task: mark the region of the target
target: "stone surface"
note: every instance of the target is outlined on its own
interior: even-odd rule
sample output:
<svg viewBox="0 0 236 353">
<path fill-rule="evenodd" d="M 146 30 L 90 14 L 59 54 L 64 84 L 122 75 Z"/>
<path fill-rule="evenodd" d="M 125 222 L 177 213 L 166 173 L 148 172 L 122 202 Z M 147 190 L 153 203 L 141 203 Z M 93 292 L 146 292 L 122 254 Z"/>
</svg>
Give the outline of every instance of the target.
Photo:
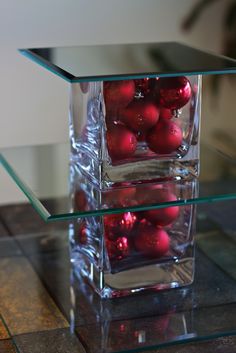
<svg viewBox="0 0 236 353">
<path fill-rule="evenodd" d="M 0 259 L 0 281 L 1 285 L 0 296 L 0 312 L 4 319 L 12 335 L 24 333 L 68 327 L 68 323 L 42 284 L 40 280 L 27 259 L 22 257 L 14 257 Z"/>
<path fill-rule="evenodd" d="M 14 340 L 20 353 L 86 353 L 82 345 L 76 336 L 71 334 L 69 329 L 61 329 L 59 330 L 53 330 L 51 331 L 34 333 L 21 335 L 15 337 Z"/>
<path fill-rule="evenodd" d="M 32 205 L 27 203 L 28 204 L 21 204 L 5 206 L 0 207 L 0 217 L 8 227 L 9 231 L 12 235 L 26 235 L 31 233 L 48 232 L 52 231 L 57 230 L 67 229 L 68 226 L 68 222 L 56 222 L 46 223 L 38 214 L 34 209 Z M 44 201 L 47 206 L 52 204 L 51 209 L 56 208 L 56 202 L 54 206 L 53 201 Z"/>
<path fill-rule="evenodd" d="M 9 338 L 9 335 L 5 326 L 2 320 L 1 319 L 0 317 L 0 340 L 3 340 Z"/>
<path fill-rule="evenodd" d="M 0 352 L 3 353 L 18 353 L 12 341 L 10 340 L 2 340 L 4 341 L 0 341 Z"/>
</svg>

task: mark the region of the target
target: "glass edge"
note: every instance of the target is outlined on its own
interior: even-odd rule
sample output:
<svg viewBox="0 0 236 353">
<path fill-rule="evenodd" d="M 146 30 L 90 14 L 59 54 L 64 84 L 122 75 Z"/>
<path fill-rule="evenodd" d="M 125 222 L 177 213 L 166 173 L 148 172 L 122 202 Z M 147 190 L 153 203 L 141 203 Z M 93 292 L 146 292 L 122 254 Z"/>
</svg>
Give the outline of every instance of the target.
<svg viewBox="0 0 236 353">
<path fill-rule="evenodd" d="M 37 212 L 43 219 L 45 221 L 47 221 L 51 215 L 50 214 L 38 199 L 36 195 L 33 192 L 21 179 L 17 174 L 15 171 L 6 160 L 2 154 L 0 152 L 0 163 L 14 181 L 19 188 L 24 194 L 30 202 L 33 207 Z"/>
<path fill-rule="evenodd" d="M 175 206 L 182 206 L 186 205 L 207 203 L 214 202 L 218 202 L 226 200 L 231 200 L 236 199 L 236 192 L 234 193 L 223 194 L 200 197 L 167 202 L 159 204 L 158 203 L 142 205 L 131 206 L 119 208 L 110 208 L 80 212 L 66 213 L 50 214 L 38 197 L 34 193 L 31 189 L 17 174 L 14 169 L 7 161 L 1 153 L 0 155 L 0 161 L 4 168 L 30 202 L 34 208 L 43 219 L 43 220 L 47 222 L 69 220 L 77 218 L 82 218 L 86 217 L 106 215 L 113 214 L 118 214 L 126 212 L 134 212 L 151 210 L 158 209 L 166 207 Z"/>
<path fill-rule="evenodd" d="M 131 353 L 146 352 L 150 351 L 154 352 L 154 350 L 176 346 L 179 346 L 192 343 L 202 342 L 220 338 L 232 336 L 236 336 L 236 330 L 228 330 L 230 331 L 219 333 L 210 333 L 205 336 L 196 336 L 184 339 L 174 340 L 169 342 L 157 344 L 152 345 L 144 347 L 140 347 L 115 351 L 112 353 Z"/>
<path fill-rule="evenodd" d="M 75 77 L 72 75 L 60 68 L 55 65 L 51 64 L 46 60 L 42 58 L 36 54 L 32 54 L 29 49 L 18 49 L 18 50 L 21 54 L 37 64 L 42 67 L 54 74 L 65 80 L 70 83 L 72 82 L 72 78 Z"/>
<path fill-rule="evenodd" d="M 32 53 L 29 49 L 17 49 L 23 55 L 52 73 L 60 77 L 70 83 L 88 82 L 107 81 L 111 81 L 135 79 L 141 79 L 147 77 L 151 78 L 160 77 L 176 77 L 180 76 L 209 75 L 234 74 L 236 74 L 236 68 L 229 68 L 222 70 L 217 70 L 195 71 L 186 71 L 167 73 L 148 72 L 140 74 L 133 74 L 111 75 L 101 75 L 89 77 L 85 76 L 86 77 L 77 77 L 57 66 L 44 59 L 36 54 Z M 231 59 L 226 57 L 225 57 L 225 59 Z"/>
<path fill-rule="evenodd" d="M 113 214 L 118 214 L 126 212 L 134 212 L 152 210 L 173 206 L 182 206 L 196 204 L 201 204 L 214 202 L 218 202 L 228 200 L 232 200 L 236 199 L 236 193 L 232 194 L 224 194 L 195 198 L 184 200 L 180 200 L 158 204 L 145 205 L 121 208 L 105 209 L 91 211 L 81 212 L 82 213 L 77 212 L 65 214 L 50 215 L 48 218 L 48 222 L 57 221 L 67 220 L 71 220 L 77 218 L 81 218 L 95 216 L 99 216 Z"/>
</svg>

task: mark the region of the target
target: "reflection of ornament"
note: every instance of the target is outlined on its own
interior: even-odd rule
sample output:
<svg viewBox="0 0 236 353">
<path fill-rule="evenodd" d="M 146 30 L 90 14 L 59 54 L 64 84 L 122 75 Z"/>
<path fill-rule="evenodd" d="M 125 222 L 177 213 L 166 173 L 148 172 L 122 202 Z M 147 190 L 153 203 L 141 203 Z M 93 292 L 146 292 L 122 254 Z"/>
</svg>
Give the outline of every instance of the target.
<svg viewBox="0 0 236 353">
<path fill-rule="evenodd" d="M 107 239 L 113 240 L 123 236 L 123 235 L 127 236 L 131 231 L 133 228 L 135 222 L 136 222 L 137 218 L 135 214 L 131 212 L 125 212 L 127 213 L 117 214 L 105 215 L 104 217 L 104 221 L 105 235 Z"/>
<path fill-rule="evenodd" d="M 75 210 L 82 211 L 86 210 L 87 208 L 88 203 L 87 202 L 87 197 L 85 192 L 81 189 L 80 189 L 76 191 L 75 190 L 74 201 L 74 206 Z"/>
<path fill-rule="evenodd" d="M 110 82 L 108 81 L 104 82 L 104 95 L 105 103 L 109 111 L 109 108 L 118 108 L 127 106 L 132 100 L 134 98 L 135 92 L 135 85 L 133 80 L 123 80 L 121 81 L 114 81 Z"/>
<path fill-rule="evenodd" d="M 114 241 L 107 240 L 106 243 L 109 259 L 116 259 L 120 260 L 128 256 L 129 254 L 129 246 L 127 237 L 126 237 L 123 236 L 118 238 Z"/>
<path fill-rule="evenodd" d="M 191 97 L 191 86 L 189 80 L 185 77 L 173 77 L 169 78 L 160 78 L 158 82 L 158 88 L 160 105 L 166 108 L 173 109 L 179 109 L 185 105 L 187 104 Z"/>
<path fill-rule="evenodd" d="M 154 128 L 149 131 L 147 135 L 147 142 L 150 149 L 155 152 L 161 154 L 167 154 L 173 152 L 179 148 L 181 144 L 183 136 L 182 135 L 182 130 L 177 124 L 170 120 L 162 120 L 157 123 L 154 127 Z"/>
<path fill-rule="evenodd" d="M 83 223 L 80 227 L 80 228 L 78 236 L 79 243 L 82 245 L 86 245 L 88 241 L 88 230 L 86 226 L 87 225 Z"/>
<path fill-rule="evenodd" d="M 175 221 L 179 214 L 179 206 L 169 206 L 171 207 L 166 207 L 158 209 L 152 210 L 148 210 L 144 212 L 144 217 L 153 224 L 156 225 L 162 226 L 166 226 L 170 224 L 174 221 Z M 155 202 L 160 203 L 169 202 L 173 202 L 177 200 L 176 196 L 172 193 L 160 190 L 160 191 L 157 195 Z"/>
<path fill-rule="evenodd" d="M 134 101 L 130 104 L 124 109 L 121 112 L 120 118 L 125 124 L 128 127 L 132 130 L 136 132 L 145 132 L 155 125 L 157 122 L 159 118 L 159 111 L 157 107 L 153 104 L 149 102 L 142 99 Z"/>
<path fill-rule="evenodd" d="M 123 126 L 119 125 L 115 125 L 111 127 L 110 127 L 106 134 L 108 150 L 110 156 L 113 161 L 116 160 L 122 160 L 122 159 L 131 157 L 134 153 L 136 149 L 137 141 L 135 134 Z"/>
<path fill-rule="evenodd" d="M 153 257 L 160 257 L 166 254 L 169 249 L 169 244 L 170 242 L 168 234 L 162 229 L 159 229 L 152 225 L 148 224 L 146 224 L 137 229 L 137 233 L 134 238 L 134 242 L 136 250 L 142 254 L 146 256 Z"/>
<path fill-rule="evenodd" d="M 127 187 L 123 188 L 116 188 L 108 190 L 103 193 L 103 197 L 104 203 L 110 207 L 114 206 L 118 207 L 125 206 L 133 205 L 136 203 L 134 197 L 136 192 L 136 188 L 134 187 Z"/>
</svg>

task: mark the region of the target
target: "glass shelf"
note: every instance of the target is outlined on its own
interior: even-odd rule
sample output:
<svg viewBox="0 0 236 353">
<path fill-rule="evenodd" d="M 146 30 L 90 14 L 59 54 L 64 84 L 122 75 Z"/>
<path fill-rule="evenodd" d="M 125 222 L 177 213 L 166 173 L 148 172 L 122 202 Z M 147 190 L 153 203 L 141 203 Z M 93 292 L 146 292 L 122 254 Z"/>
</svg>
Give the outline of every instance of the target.
<svg viewBox="0 0 236 353">
<path fill-rule="evenodd" d="M 136 44 L 114 45 L 62 47 L 29 49 L 21 49 L 20 52 L 32 60 L 71 83 L 76 82 L 112 80 L 117 80 L 130 78 L 179 76 L 186 75 L 236 73 L 236 61 L 232 59 L 205 52 L 180 43 L 170 42 L 168 43 L 142 43 Z"/>
<path fill-rule="evenodd" d="M 227 150 L 221 150 L 221 145 L 217 146 L 218 150 L 206 146 L 202 147 L 201 174 L 199 185 L 191 181 L 185 182 L 181 181 L 169 182 L 167 186 L 178 191 L 178 198 L 173 201 L 160 203 L 153 195 L 162 187 L 162 183 L 150 185 L 144 184 L 138 185 L 135 190 L 133 186 L 124 188 L 120 191 L 105 191 L 101 193 L 91 184 L 85 181 L 78 172 L 78 168 L 74 168 L 69 162 L 69 144 L 61 144 L 10 148 L 1 150 L 1 163 L 41 216 L 45 221 L 64 220 L 87 216 L 120 213 L 127 211 L 141 211 L 175 205 L 183 205 L 195 203 L 202 203 L 223 200 L 236 199 L 236 184 L 235 177 L 236 161 L 233 155 L 229 154 Z M 219 168 L 218 172 L 212 171 L 212 166 L 209 160 L 213 160 Z M 195 192 L 199 186 L 199 197 Z M 85 191 L 89 191 L 88 195 Z"/>
</svg>

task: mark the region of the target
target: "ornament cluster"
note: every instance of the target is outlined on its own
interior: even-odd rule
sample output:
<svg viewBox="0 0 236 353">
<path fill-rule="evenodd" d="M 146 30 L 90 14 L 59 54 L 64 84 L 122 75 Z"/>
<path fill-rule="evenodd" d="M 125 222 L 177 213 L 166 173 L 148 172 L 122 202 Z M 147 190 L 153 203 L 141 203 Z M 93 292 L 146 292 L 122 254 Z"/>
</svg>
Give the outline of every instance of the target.
<svg viewBox="0 0 236 353">
<path fill-rule="evenodd" d="M 168 233 L 172 226 L 179 216 L 180 213 L 179 206 L 172 206 L 158 209 L 139 212 L 127 212 L 120 214 L 104 215 L 104 225 L 106 246 L 108 255 L 111 261 L 121 260 L 135 256 L 140 256 L 146 258 L 160 258 L 164 256 L 167 256 L 170 249 L 170 237 Z M 176 201 L 176 196 L 169 190 L 162 188 L 157 188 L 153 187 L 151 191 L 153 196 L 153 202 L 167 202 Z M 141 196 L 136 192 L 134 198 L 138 199 Z"/>
<path fill-rule="evenodd" d="M 174 119 L 178 115 L 178 110 L 187 104 L 191 98 L 192 92 L 191 86 L 187 77 L 173 77 L 169 78 L 162 78 L 130 80 L 104 82 L 104 97 L 106 109 L 106 122 L 107 130 L 106 135 L 108 151 L 111 158 L 112 162 L 121 161 L 127 158 L 131 158 L 135 153 L 139 142 L 146 143 L 149 150 L 159 155 L 163 155 L 173 153 L 181 146 L 183 138 L 183 134 L 180 122 Z"/>
</svg>

